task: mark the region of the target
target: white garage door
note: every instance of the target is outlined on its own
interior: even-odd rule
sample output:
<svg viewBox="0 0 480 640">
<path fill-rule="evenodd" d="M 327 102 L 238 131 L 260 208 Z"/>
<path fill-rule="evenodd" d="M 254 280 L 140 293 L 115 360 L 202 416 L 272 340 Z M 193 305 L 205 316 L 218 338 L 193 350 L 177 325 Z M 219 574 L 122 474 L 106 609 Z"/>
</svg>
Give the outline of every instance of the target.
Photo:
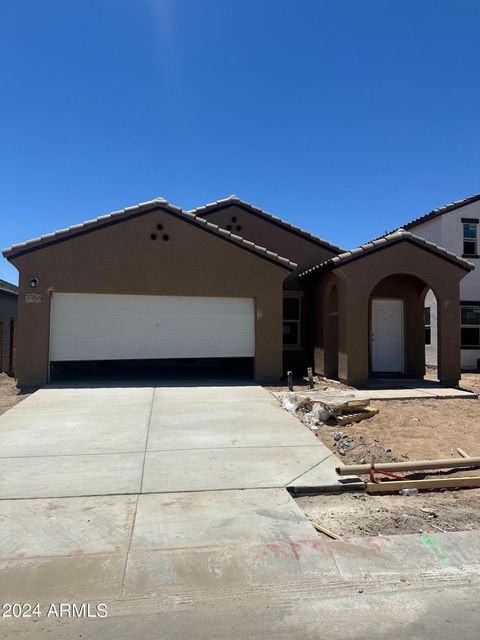
<svg viewBox="0 0 480 640">
<path fill-rule="evenodd" d="M 231 298 L 162 296 L 86 294 L 54 293 L 52 301 L 50 353 L 50 361 L 75 361 L 98 360 L 236 357 L 253 357 L 255 353 L 255 321 L 254 300 L 250 298 Z"/>
</svg>

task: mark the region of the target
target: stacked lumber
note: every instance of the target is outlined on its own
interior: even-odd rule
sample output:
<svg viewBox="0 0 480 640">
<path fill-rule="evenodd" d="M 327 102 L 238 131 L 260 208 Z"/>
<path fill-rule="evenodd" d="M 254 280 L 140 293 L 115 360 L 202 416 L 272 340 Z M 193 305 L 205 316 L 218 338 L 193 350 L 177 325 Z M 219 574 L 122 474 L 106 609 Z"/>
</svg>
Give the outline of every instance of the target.
<svg viewBox="0 0 480 640">
<path fill-rule="evenodd" d="M 381 493 L 396 492 L 407 489 L 426 490 L 454 488 L 480 488 L 480 477 L 476 476 L 451 477 L 447 478 L 413 479 L 395 475 L 400 472 L 447 469 L 452 470 L 460 468 L 480 468 L 480 457 L 469 456 L 461 448 L 457 449 L 460 458 L 429 460 L 423 460 L 403 462 L 376 462 L 373 456 L 370 464 L 360 464 L 342 465 L 335 467 L 338 475 L 364 474 L 369 476 L 370 481 L 366 483 L 367 493 Z M 387 479 L 378 480 L 374 477 L 376 473 L 388 475 Z"/>
</svg>

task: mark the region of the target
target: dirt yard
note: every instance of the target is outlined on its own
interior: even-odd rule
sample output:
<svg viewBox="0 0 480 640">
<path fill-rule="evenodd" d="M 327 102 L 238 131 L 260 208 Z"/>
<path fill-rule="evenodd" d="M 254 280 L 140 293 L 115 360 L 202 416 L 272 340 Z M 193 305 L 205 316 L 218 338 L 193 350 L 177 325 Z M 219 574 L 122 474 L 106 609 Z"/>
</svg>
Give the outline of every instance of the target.
<svg viewBox="0 0 480 640">
<path fill-rule="evenodd" d="M 307 516 L 343 538 L 370 536 L 422 533 L 426 534 L 441 531 L 455 531 L 480 529 L 480 489 L 467 490 L 431 492 L 410 496 L 393 495 L 371 496 L 361 493 L 325 494 L 318 496 L 308 496 L 297 498 L 297 502 Z"/>
<path fill-rule="evenodd" d="M 318 427 L 316 434 L 330 449 L 336 453 L 344 464 L 369 462 L 373 453 L 377 461 L 396 461 L 445 457 L 458 457 L 457 446 L 463 449 L 472 456 L 480 456 L 480 400 L 468 398 L 460 399 L 429 399 L 390 401 L 373 401 L 370 405 L 379 410 L 377 415 L 367 420 L 341 427 L 332 422 Z M 461 387 L 480 394 L 480 374 L 467 373 L 462 376 Z M 351 387 L 321 379 L 316 379 L 315 390 L 336 389 L 347 392 Z M 303 380 L 296 380 L 294 386 L 296 392 L 308 393 L 308 384 Z M 270 387 L 271 391 L 276 394 L 289 391 L 286 387 Z"/>
<path fill-rule="evenodd" d="M 0 373 L 0 416 L 9 409 L 23 400 L 33 393 L 37 388 L 34 388 L 19 390 L 16 385 L 15 379 L 10 377 L 4 373 Z"/>
<path fill-rule="evenodd" d="M 380 411 L 377 415 L 361 422 L 340 427 L 332 422 L 317 427 L 316 434 L 338 457 L 343 464 L 370 462 L 373 453 L 378 462 L 458 457 L 457 446 L 473 456 L 480 456 L 480 399 L 460 399 L 430 399 L 372 402 L 371 405 Z M 480 528 L 480 488 L 422 493 L 414 496 L 388 495 L 368 495 L 361 493 L 327 494 L 297 498 L 298 503 L 308 516 L 339 535 L 346 537 L 468 530 Z M 480 394 L 480 374 L 466 373 L 462 377 L 460 387 Z M 337 388 L 348 392 L 349 387 L 318 379 L 316 389 Z M 470 471 L 461 469 L 456 475 L 480 475 L 480 469 Z M 308 387 L 304 381 L 295 390 L 308 393 Z M 425 477 L 441 476 L 445 472 L 439 471 Z M 271 389 L 275 394 L 289 389 Z M 434 378 L 430 371 L 427 377 Z"/>
<path fill-rule="evenodd" d="M 380 410 L 376 416 L 367 420 L 340 428 L 320 427 L 317 433 L 321 440 L 334 451 L 339 452 L 339 456 L 344 464 L 369 462 L 373 452 L 378 461 L 458 457 L 457 447 L 464 449 L 469 455 L 480 456 L 480 399 L 439 399 L 395 401 L 377 401 L 370 404 Z M 461 387 L 480 393 L 480 374 L 469 374 L 462 375 Z"/>
</svg>

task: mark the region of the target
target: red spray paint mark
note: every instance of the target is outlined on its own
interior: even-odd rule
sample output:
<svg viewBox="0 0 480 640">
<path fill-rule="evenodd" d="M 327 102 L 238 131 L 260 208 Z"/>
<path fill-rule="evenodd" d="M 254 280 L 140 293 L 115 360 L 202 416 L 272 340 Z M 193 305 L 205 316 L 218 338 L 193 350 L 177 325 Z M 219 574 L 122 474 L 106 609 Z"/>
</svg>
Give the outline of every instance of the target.
<svg viewBox="0 0 480 640">
<path fill-rule="evenodd" d="M 290 547 L 294 556 L 295 556 L 296 560 L 300 560 L 300 557 L 302 549 L 302 543 L 296 542 L 290 542 Z"/>
</svg>

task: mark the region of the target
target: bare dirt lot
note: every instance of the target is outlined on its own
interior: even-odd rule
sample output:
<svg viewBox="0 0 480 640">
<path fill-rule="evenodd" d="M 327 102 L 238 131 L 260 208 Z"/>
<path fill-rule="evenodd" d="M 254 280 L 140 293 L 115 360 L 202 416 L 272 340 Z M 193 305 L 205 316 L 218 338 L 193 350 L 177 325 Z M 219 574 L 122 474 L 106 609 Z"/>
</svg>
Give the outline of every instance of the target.
<svg viewBox="0 0 480 640">
<path fill-rule="evenodd" d="M 367 420 L 340 428 L 320 427 L 317 433 L 321 440 L 334 451 L 342 450 L 339 456 L 344 464 L 369 462 L 372 452 L 378 461 L 458 457 L 457 447 L 464 449 L 470 456 L 480 456 L 480 400 L 467 398 L 460 399 L 441 399 L 389 401 L 372 402 L 371 406 L 380 410 L 377 415 Z M 462 376 L 461 387 L 480 393 L 480 374 L 468 374 Z M 344 434 L 338 439 L 338 432 Z"/>
<path fill-rule="evenodd" d="M 15 379 L 10 377 L 4 373 L 0 373 L 0 416 L 9 409 L 23 400 L 33 393 L 37 389 L 35 388 L 23 389 L 21 390 L 17 388 Z"/>
<path fill-rule="evenodd" d="M 343 538 L 383 535 L 422 533 L 426 534 L 438 531 L 455 531 L 480 529 L 480 488 L 471 490 L 431 492 L 410 496 L 393 495 L 371 496 L 361 493 L 327 494 L 297 498 L 297 502 L 307 516 Z"/>
<path fill-rule="evenodd" d="M 319 426 L 316 434 L 338 457 L 343 464 L 370 462 L 372 453 L 379 462 L 458 457 L 457 446 L 473 456 L 480 456 L 480 399 L 463 398 L 459 399 L 429 399 L 371 402 L 372 406 L 379 409 L 379 413 L 370 419 L 340 427 L 333 423 Z M 464 490 L 426 492 L 413 496 L 390 495 L 342 494 L 301 497 L 297 501 L 307 515 L 343 537 L 402 534 L 439 531 L 456 531 L 480 528 L 480 489 L 462 489 Z M 480 374 L 466 373 L 462 375 L 461 388 L 480 393 Z M 458 470 L 457 476 L 471 475 L 480 476 L 480 469 L 472 470 Z M 423 477 L 440 477 L 447 472 L 439 471 Z M 327 383 L 319 378 L 317 388 L 323 389 Z M 339 390 L 349 390 L 343 385 L 338 385 Z"/>
<path fill-rule="evenodd" d="M 367 420 L 340 427 L 331 422 L 318 428 L 316 435 L 333 451 L 338 455 L 343 464 L 370 462 L 372 453 L 379 462 L 452 457 L 458 457 L 457 447 L 464 449 L 469 455 L 480 456 L 480 400 L 471 398 L 459 399 L 432 399 L 377 401 L 371 402 L 371 406 L 379 410 L 377 415 Z M 480 394 L 480 374 L 472 373 L 463 373 L 460 387 Z M 336 389 L 347 392 L 351 387 L 317 378 L 314 390 Z M 301 379 L 294 382 L 295 391 L 307 394 L 309 390 L 306 382 Z M 271 391 L 276 394 L 288 392 L 288 387 L 271 387 Z"/>
</svg>

